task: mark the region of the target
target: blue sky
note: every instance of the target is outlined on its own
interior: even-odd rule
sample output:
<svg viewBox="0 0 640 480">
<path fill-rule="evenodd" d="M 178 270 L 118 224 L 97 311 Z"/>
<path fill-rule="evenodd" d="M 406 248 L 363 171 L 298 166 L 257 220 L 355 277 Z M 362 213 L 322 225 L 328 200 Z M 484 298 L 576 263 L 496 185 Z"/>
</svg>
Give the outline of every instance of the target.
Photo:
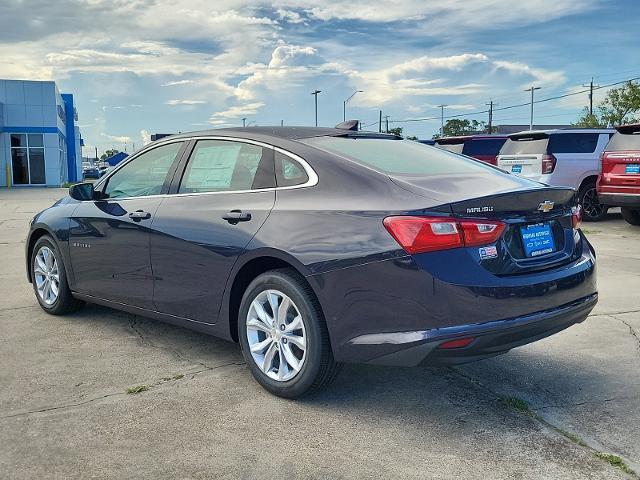
<svg viewBox="0 0 640 480">
<path fill-rule="evenodd" d="M 404 119 L 440 117 L 437 105 L 446 104 L 445 115 L 469 114 L 483 109 L 491 98 L 502 107 L 528 101 L 523 89 L 538 85 L 537 99 L 578 91 L 593 77 L 602 85 L 640 76 L 640 1 L 540 0 L 533 2 L 454 0 L 443 2 L 411 0 L 352 2 L 333 0 L 321 2 L 307 0 L 263 2 L 240 0 L 219 1 L 193 0 L 21 0 L 3 0 L 0 11 L 0 78 L 55 79 L 62 91 L 75 94 L 83 136 L 89 148 L 140 148 L 151 133 L 187 131 L 241 125 L 243 116 L 252 124 L 311 125 L 314 119 L 312 90 L 319 89 L 319 125 L 332 126 L 342 120 L 342 102 L 356 90 L 363 90 L 348 105 L 347 117 L 370 123 L 377 121 L 379 109 L 389 116 L 393 126 L 403 126 L 405 133 L 429 139 L 440 126 L 440 120 L 401 123 Z M 570 123 L 588 102 L 586 93 L 535 106 L 537 123 Z M 527 107 L 495 112 L 494 122 L 528 124 L 529 111 Z M 606 89 L 596 91 L 596 101 L 604 96 Z M 485 114 L 465 118 L 487 119 Z"/>
</svg>

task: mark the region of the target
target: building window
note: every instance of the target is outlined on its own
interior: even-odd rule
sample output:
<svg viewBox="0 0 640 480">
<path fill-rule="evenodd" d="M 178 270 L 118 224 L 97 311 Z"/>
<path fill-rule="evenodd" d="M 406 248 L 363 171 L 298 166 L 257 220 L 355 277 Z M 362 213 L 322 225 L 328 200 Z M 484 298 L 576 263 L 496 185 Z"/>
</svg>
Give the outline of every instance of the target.
<svg viewBox="0 0 640 480">
<path fill-rule="evenodd" d="M 11 148 L 12 172 L 13 185 L 41 185 L 46 183 L 45 172 L 44 139 L 42 134 L 10 134 Z"/>
</svg>

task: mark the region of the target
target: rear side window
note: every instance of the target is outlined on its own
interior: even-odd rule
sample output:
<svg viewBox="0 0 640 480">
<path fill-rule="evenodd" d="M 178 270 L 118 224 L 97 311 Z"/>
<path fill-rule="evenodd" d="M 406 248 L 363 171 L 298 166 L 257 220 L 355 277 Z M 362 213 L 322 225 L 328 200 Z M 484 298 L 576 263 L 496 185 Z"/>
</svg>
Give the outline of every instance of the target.
<svg viewBox="0 0 640 480">
<path fill-rule="evenodd" d="M 494 171 L 494 169 L 481 162 L 416 142 L 408 140 L 396 140 L 375 138 L 339 137 L 318 137 L 307 139 L 302 141 L 316 147 L 353 160 L 356 162 L 382 172 L 391 174 L 424 175 L 453 174 L 457 173 Z"/>
<path fill-rule="evenodd" d="M 547 153 L 547 148 L 549 140 L 548 135 L 545 134 L 541 135 L 535 135 L 511 137 L 506 141 L 500 151 L 500 155 L 536 154 L 543 154 Z"/>
<path fill-rule="evenodd" d="M 472 139 L 465 142 L 462 152 L 463 154 L 471 156 L 497 156 L 506 140 L 507 139 L 502 138 L 496 139 Z"/>
<path fill-rule="evenodd" d="M 192 193 L 249 190 L 257 188 L 264 188 L 264 178 L 269 176 L 268 168 L 266 169 L 261 165 L 266 149 L 256 145 L 231 141 L 215 140 L 204 140 L 197 143 L 191 155 L 179 189 L 179 193 Z M 273 176 L 273 167 L 271 167 L 271 176 Z"/>
<path fill-rule="evenodd" d="M 301 164 L 288 156 L 276 151 L 275 153 L 276 181 L 278 187 L 301 185 L 309 181 L 309 177 Z"/>
<path fill-rule="evenodd" d="M 615 133 L 607 145 L 605 149 L 607 151 L 640 150 L 640 130 L 636 134 L 625 134 L 618 132 Z"/>
<path fill-rule="evenodd" d="M 569 153 L 592 153 L 595 151 L 599 137 L 599 133 L 566 133 L 564 134 L 554 134 L 550 135 L 549 146 L 550 153 L 554 154 Z"/>
</svg>

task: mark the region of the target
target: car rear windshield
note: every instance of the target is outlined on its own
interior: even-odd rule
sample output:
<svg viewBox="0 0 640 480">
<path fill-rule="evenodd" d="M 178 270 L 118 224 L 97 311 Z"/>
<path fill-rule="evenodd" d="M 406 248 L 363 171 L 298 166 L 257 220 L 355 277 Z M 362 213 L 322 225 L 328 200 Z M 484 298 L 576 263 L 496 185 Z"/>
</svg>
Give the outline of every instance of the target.
<svg viewBox="0 0 640 480">
<path fill-rule="evenodd" d="M 640 150 L 640 131 L 630 134 L 624 134 L 617 131 L 610 140 L 605 149 L 605 151 L 612 151 L 635 150 Z"/>
<path fill-rule="evenodd" d="M 552 154 L 573 153 L 593 153 L 598 145 L 599 133 L 586 133 L 568 133 L 546 134 L 521 135 L 510 137 L 500 151 L 500 155 L 527 154 L 544 154 L 548 153 Z"/>
<path fill-rule="evenodd" d="M 387 174 L 410 175 L 430 175 L 463 173 L 472 171 L 485 172 L 494 169 L 481 162 L 413 141 L 375 138 L 340 137 L 317 137 L 302 140 L 303 142 L 326 151 L 343 156 L 356 162 Z"/>
<path fill-rule="evenodd" d="M 437 147 L 450 152 L 457 153 L 463 153 L 464 143 L 462 141 L 458 143 L 440 143 L 436 142 Z"/>
<path fill-rule="evenodd" d="M 465 142 L 462 152 L 463 154 L 471 156 L 497 156 L 506 140 L 505 138 L 495 138 L 497 139 L 489 138 L 484 139 L 482 138 L 478 138 L 476 139 L 471 139 Z"/>
<path fill-rule="evenodd" d="M 504 144 L 500 151 L 500 155 L 536 154 L 542 154 L 547 153 L 547 149 L 549 140 L 549 136 L 546 134 L 537 134 L 539 135 L 518 136 L 510 137 Z"/>
</svg>

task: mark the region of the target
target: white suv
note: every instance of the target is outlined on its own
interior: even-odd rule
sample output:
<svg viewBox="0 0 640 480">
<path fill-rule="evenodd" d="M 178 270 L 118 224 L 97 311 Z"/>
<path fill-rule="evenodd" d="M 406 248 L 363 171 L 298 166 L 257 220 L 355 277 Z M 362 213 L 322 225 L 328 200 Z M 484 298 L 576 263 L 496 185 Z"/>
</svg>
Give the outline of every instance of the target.
<svg viewBox="0 0 640 480">
<path fill-rule="evenodd" d="M 539 131 L 528 131 L 510 135 L 501 149 L 497 159 L 497 167 L 507 171 L 552 186 L 568 186 L 578 190 L 580 202 L 583 208 L 583 219 L 589 221 L 598 221 L 606 215 L 608 207 L 598 201 L 596 183 L 601 167 L 600 157 L 611 136 L 615 133 L 615 129 L 582 129 L 576 128 Z"/>
</svg>

